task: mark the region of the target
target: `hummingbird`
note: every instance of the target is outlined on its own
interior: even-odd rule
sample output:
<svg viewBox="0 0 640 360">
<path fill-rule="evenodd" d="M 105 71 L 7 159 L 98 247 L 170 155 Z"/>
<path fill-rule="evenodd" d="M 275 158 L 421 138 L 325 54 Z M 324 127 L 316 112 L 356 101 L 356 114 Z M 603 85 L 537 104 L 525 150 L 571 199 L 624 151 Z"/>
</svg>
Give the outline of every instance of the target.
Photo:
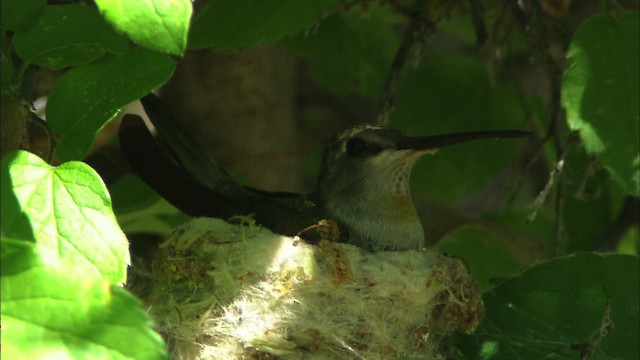
<svg viewBox="0 0 640 360">
<path fill-rule="evenodd" d="M 412 199 L 410 188 L 410 176 L 415 163 L 423 155 L 435 153 L 439 148 L 458 143 L 482 139 L 514 138 L 529 135 L 529 132 L 513 130 L 469 132 L 431 136 L 409 136 L 385 127 L 374 125 L 360 125 L 343 131 L 334 137 L 325 150 L 318 179 L 317 202 L 332 220 L 337 221 L 348 233 L 348 242 L 370 250 L 401 250 L 420 249 L 425 246 L 425 237 L 423 228 Z"/>
<path fill-rule="evenodd" d="M 188 136 L 175 117 L 155 95 L 149 94 L 141 99 L 146 112 L 157 131 L 155 137 L 141 117 L 130 114 L 126 115 L 119 130 L 121 149 L 132 169 L 140 178 L 173 205 L 188 215 L 227 218 L 240 214 L 253 214 L 258 223 L 280 234 L 293 235 L 325 218 L 339 223 L 339 241 L 346 241 L 369 250 L 400 250 L 421 249 L 425 244 L 424 231 L 412 200 L 409 183 L 410 175 L 416 161 L 425 154 L 434 154 L 440 147 L 473 140 L 524 137 L 529 132 L 513 130 L 472 132 L 430 136 L 409 136 L 388 128 L 376 125 L 359 125 L 340 132 L 329 143 L 323 155 L 317 190 L 309 194 L 272 193 L 242 185 L 236 182 Z"/>
</svg>

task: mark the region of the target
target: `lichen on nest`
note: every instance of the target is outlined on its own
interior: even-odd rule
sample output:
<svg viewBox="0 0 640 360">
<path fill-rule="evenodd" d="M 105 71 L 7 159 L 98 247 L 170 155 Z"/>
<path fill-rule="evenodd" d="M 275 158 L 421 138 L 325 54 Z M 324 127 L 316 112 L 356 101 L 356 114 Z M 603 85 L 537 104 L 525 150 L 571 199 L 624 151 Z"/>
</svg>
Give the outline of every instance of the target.
<svg viewBox="0 0 640 360">
<path fill-rule="evenodd" d="M 233 225 L 218 219 L 198 218 L 181 225 L 160 247 L 160 252 L 153 263 L 151 291 L 144 297 L 159 331 L 167 338 L 173 358 L 196 359 L 280 359 L 441 359 L 448 355 L 442 344 L 453 331 L 472 332 L 481 320 L 484 310 L 478 284 L 459 260 L 431 251 L 366 252 L 355 246 L 324 240 L 317 245 L 311 245 L 290 237 L 277 235 L 255 225 Z"/>
</svg>

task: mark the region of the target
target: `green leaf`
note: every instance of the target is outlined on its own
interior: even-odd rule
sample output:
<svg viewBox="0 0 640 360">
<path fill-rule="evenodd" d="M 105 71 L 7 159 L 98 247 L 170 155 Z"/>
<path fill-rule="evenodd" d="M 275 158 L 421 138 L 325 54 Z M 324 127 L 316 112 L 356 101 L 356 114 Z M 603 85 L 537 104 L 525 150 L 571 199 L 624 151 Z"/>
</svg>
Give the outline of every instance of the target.
<svg viewBox="0 0 640 360">
<path fill-rule="evenodd" d="M 616 199 L 612 193 L 612 189 L 620 192 L 609 178 L 608 172 L 600 167 L 598 163 L 588 158 L 584 152 L 583 147 L 569 153 L 566 158 L 564 172 L 567 182 L 563 208 L 563 227 L 567 240 L 567 248 L 560 249 L 564 254 L 579 251 L 587 251 L 596 250 L 598 243 L 611 227 L 615 213 L 622 206 L 622 199 Z M 599 167 L 600 171 L 593 170 L 594 166 Z M 593 174 L 587 174 L 590 170 Z"/>
<path fill-rule="evenodd" d="M 151 49 L 172 54 L 182 55 L 186 47 L 187 37 L 192 10 L 191 0 L 173 0 L 169 1 L 153 0 L 96 0 L 99 9 L 104 16 L 115 28 L 129 36 L 132 40 L 138 44 Z"/>
<path fill-rule="evenodd" d="M 450 54 L 440 54 L 432 58 L 400 83 L 398 91 L 396 111 L 391 116 L 390 126 L 412 135 L 431 135 L 483 130 L 525 129 L 523 113 L 514 89 L 498 81 L 492 84 L 486 70 L 486 66 L 482 61 L 465 56 Z M 440 149 L 434 156 L 426 156 L 419 160 L 414 168 L 412 176 L 412 185 L 416 190 L 425 192 L 439 201 L 451 202 L 483 186 L 500 172 L 518 153 L 518 149 L 525 144 L 526 138 L 478 141 L 454 145 Z"/>
<path fill-rule="evenodd" d="M 634 255 L 638 256 L 638 249 L 640 249 L 640 229 L 638 225 L 630 227 L 621 238 L 616 249 L 617 252 Z"/>
<path fill-rule="evenodd" d="M 514 210 L 510 212 L 505 211 L 500 213 L 489 213 L 483 214 L 482 219 L 485 223 L 492 227 L 497 227 L 505 230 L 509 232 L 508 248 L 513 256 L 518 259 L 518 263 L 522 265 L 531 265 L 543 259 L 554 257 L 556 244 L 554 239 L 556 215 L 548 209 L 542 208 L 537 215 L 535 221 L 529 223 L 524 220 L 531 214 L 531 209 L 527 208 L 520 210 Z"/>
<path fill-rule="evenodd" d="M 161 198 L 158 194 L 138 177 L 130 174 L 125 174 L 109 186 L 109 191 L 113 200 L 113 208 L 115 214 L 123 214 L 141 210 L 154 204 Z"/>
<path fill-rule="evenodd" d="M 2 357 L 16 359 L 160 359 L 167 358 L 161 337 L 153 331 L 149 317 L 140 307 L 140 302 L 126 291 L 105 281 L 100 281 L 80 271 L 72 263 L 59 266 L 33 266 L 25 271 L 8 274 L 3 271 L 1 278 L 2 294 L 1 304 L 2 324 Z"/>
<path fill-rule="evenodd" d="M 17 151 L 6 156 L 2 162 L 2 210 L 0 215 L 2 222 L 1 234 L 3 238 L 36 244 L 42 263 L 53 266 L 63 263 L 73 263 L 77 272 L 96 278 L 105 277 L 112 284 L 123 283 L 126 278 L 126 266 L 129 262 L 128 244 L 127 240 L 117 224 L 111 208 L 111 202 L 105 186 L 95 171 L 86 164 L 79 162 L 67 162 L 56 168 L 50 166 L 35 155 L 24 151 Z"/>
<path fill-rule="evenodd" d="M 118 54 L 128 51 L 128 40 L 116 33 L 104 20 L 96 10 L 86 6 L 72 4 L 59 6 L 47 6 L 40 20 L 32 27 L 24 31 L 17 31 L 13 38 L 13 44 L 18 55 L 24 60 L 31 63 L 41 65 L 55 70 L 70 66 L 88 63 L 102 56 L 107 52 Z"/>
<path fill-rule="evenodd" d="M 475 46 L 477 34 L 472 18 L 472 10 L 468 12 L 446 17 L 438 24 L 438 33 L 446 33 L 446 39 L 451 44 L 456 43 L 458 47 L 471 47 Z M 508 41 L 502 45 L 509 49 L 510 54 L 529 51 L 526 39 L 521 32 L 512 31 L 500 41 Z M 486 25 L 499 23 L 504 15 L 504 9 L 487 4 L 483 6 L 482 16 Z"/>
<path fill-rule="evenodd" d="M 190 217 L 181 212 L 161 197 L 152 204 L 142 209 L 121 214 L 117 214 L 117 220 L 124 232 L 128 234 L 144 233 L 145 234 L 157 234 L 163 236 L 170 234 L 172 230 L 181 224 L 190 219 Z"/>
<path fill-rule="evenodd" d="M 637 345 L 638 335 L 638 318 L 639 264 L 637 256 L 614 254 L 578 253 L 573 255 L 540 263 L 525 270 L 520 274 L 503 282 L 484 296 L 486 315 L 481 325 L 473 335 L 463 337 L 457 346 L 469 357 L 476 359 L 581 359 L 580 349 L 591 344 L 593 351 L 589 359 L 637 359 L 639 355 Z M 606 327 L 608 320 L 612 325 L 611 329 Z"/>
<path fill-rule="evenodd" d="M 98 131 L 119 112 L 120 108 L 150 92 L 151 90 L 167 81 L 175 69 L 175 62 L 168 56 L 147 50 L 139 49 L 105 61 L 101 63 L 74 68 L 59 78 L 52 89 L 46 109 L 47 118 L 53 130 L 62 133 L 62 138 L 58 147 L 58 154 L 62 160 L 80 159 L 86 155 Z"/>
<path fill-rule="evenodd" d="M 457 256 L 462 258 L 465 262 L 474 276 L 480 284 L 483 290 L 490 288 L 490 280 L 494 278 L 510 276 L 518 271 L 520 266 L 509 253 L 504 245 L 508 241 L 505 236 L 495 231 L 479 226 L 463 226 L 445 237 L 438 245 L 437 250 L 445 253 L 450 256 Z"/>
<path fill-rule="evenodd" d="M 113 209 L 119 224 L 123 231 L 128 234 L 135 233 L 155 233 L 165 235 L 182 223 L 186 221 L 188 217 L 170 204 L 136 176 L 130 175 L 124 175 L 111 185 L 109 190 L 113 200 Z"/>
<path fill-rule="evenodd" d="M 636 196 L 640 195 L 640 145 L 638 136 L 640 132 L 639 73 L 639 61 L 640 43 L 638 32 L 638 13 L 630 10 L 618 20 L 602 15 L 596 15 L 582 23 L 576 32 L 568 50 L 568 61 L 563 79 L 562 102 L 567 112 L 567 120 L 570 128 L 579 132 L 588 153 L 596 155 L 618 183 L 628 193 Z"/>
<path fill-rule="evenodd" d="M 166 358 L 163 341 L 152 329 L 150 320 L 137 299 L 116 285 L 124 281 L 129 257 L 127 240 L 116 224 L 106 188 L 97 174 L 86 163 L 68 162 L 54 169 L 35 155 L 24 151 L 17 151 L 6 156 L 2 163 L 1 183 L 2 199 L 1 257 L 2 267 L 1 279 L 2 357 L 21 359 L 68 358 L 159 359 Z"/>
<path fill-rule="evenodd" d="M 35 243 L 18 239 L 12 239 L 7 236 L 2 235 L 0 242 L 0 258 L 1 272 L 2 276 L 6 276 L 18 274 L 40 264 Z"/>
<path fill-rule="evenodd" d="M 289 35 L 294 34 L 309 27 L 319 20 L 322 11 L 326 11 L 340 4 L 340 0 L 319 0 L 307 2 L 302 5 L 298 0 L 266 0 L 262 1 L 244 0 L 211 0 L 205 9 L 194 21 L 189 39 L 189 49 L 211 48 L 217 50 L 228 50 L 252 46 L 262 43 L 273 43 Z"/>
<path fill-rule="evenodd" d="M 46 6 L 46 0 L 2 0 L 0 3 L 0 28 L 4 31 L 13 31 L 25 29 L 34 24 L 37 19 L 41 16 Z"/>
<path fill-rule="evenodd" d="M 317 82 L 338 93 L 358 92 L 372 98 L 377 98 L 387 76 L 392 61 L 399 44 L 399 39 L 393 27 L 401 22 L 401 18 L 385 7 L 379 6 L 370 6 L 365 14 L 361 8 L 356 8 L 346 13 L 334 15 L 324 20 L 312 34 L 301 33 L 292 38 L 284 41 L 287 45 L 309 61 L 312 75 Z"/>
</svg>

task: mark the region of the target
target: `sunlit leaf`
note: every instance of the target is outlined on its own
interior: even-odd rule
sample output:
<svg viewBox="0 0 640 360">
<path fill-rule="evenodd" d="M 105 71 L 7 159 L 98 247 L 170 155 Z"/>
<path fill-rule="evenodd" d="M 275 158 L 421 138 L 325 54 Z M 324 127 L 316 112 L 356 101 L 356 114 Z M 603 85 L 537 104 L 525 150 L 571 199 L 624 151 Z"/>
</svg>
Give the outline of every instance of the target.
<svg viewBox="0 0 640 360">
<path fill-rule="evenodd" d="M 53 130 L 61 133 L 62 137 L 58 147 L 58 155 L 65 160 L 81 159 L 88 151 L 98 131 L 117 114 L 122 107 L 146 94 L 169 79 L 175 69 L 175 62 L 166 55 L 146 50 L 138 49 L 97 64 L 77 67 L 66 73 L 58 79 L 50 95 L 46 110 L 48 120 Z"/>
<path fill-rule="evenodd" d="M 88 276 L 103 277 L 113 284 L 123 283 L 126 278 L 126 266 L 129 262 L 128 244 L 127 240 L 117 224 L 111 208 L 111 201 L 105 187 L 97 173 L 86 164 L 79 162 L 67 162 L 58 167 L 52 167 L 35 155 L 24 151 L 18 151 L 6 156 L 2 163 L 2 210 L 1 214 L 2 226 L 1 232 L 3 237 L 16 240 L 35 243 L 43 263 L 55 266 L 62 263 L 73 263 L 76 270 Z"/>
<path fill-rule="evenodd" d="M 113 215 L 109 195 L 99 176 L 86 164 L 79 162 L 67 162 L 58 167 L 51 167 L 35 155 L 24 151 L 16 151 L 3 158 L 1 183 L 2 199 L 1 219 L 2 271 L 1 275 L 2 357 L 21 359 L 46 359 L 55 358 L 74 359 L 97 358 L 130 359 L 166 359 L 163 341 L 152 329 L 149 317 L 140 307 L 140 302 L 118 286 L 126 279 L 126 268 L 129 261 L 128 244 Z"/>
<path fill-rule="evenodd" d="M 568 60 L 563 80 L 562 102 L 567 111 L 567 119 L 570 129 L 578 131 L 587 151 L 598 158 L 625 191 L 637 197 L 640 192 L 640 144 L 638 136 L 640 132 L 639 71 L 639 63 L 640 41 L 638 33 L 638 12 L 630 11 L 617 19 L 601 15 L 596 15 L 582 23 L 576 32 L 568 50 Z"/>
<path fill-rule="evenodd" d="M 27 270 L 8 274 L 3 271 L 1 278 L 2 294 L 1 304 L 2 322 L 2 356 L 11 359 L 85 359 L 89 358 L 116 359 L 166 359 L 163 340 L 152 330 L 151 321 L 138 300 L 124 290 L 105 281 L 100 281 L 68 264 L 62 266 L 31 265 Z M 5 261 L 12 261 L 3 258 L 3 269 Z"/>
<path fill-rule="evenodd" d="M 192 10 L 192 0 L 143 0 L 95 0 L 98 7 L 104 16 L 115 28 L 129 36 L 134 42 L 150 49 L 177 55 L 181 55 L 186 47 L 187 37 Z"/>
</svg>

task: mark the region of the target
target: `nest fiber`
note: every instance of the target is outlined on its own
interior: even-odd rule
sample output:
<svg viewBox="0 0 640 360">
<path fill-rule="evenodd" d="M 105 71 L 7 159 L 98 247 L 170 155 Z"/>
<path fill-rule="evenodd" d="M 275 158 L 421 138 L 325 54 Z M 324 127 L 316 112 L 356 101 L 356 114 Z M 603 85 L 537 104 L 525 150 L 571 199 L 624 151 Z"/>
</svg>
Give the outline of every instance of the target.
<svg viewBox="0 0 640 360">
<path fill-rule="evenodd" d="M 366 252 L 355 246 L 324 240 L 313 246 L 297 239 L 278 235 L 254 225 L 233 225 L 218 219 L 198 218 L 179 226 L 164 243 L 152 267 L 152 287 L 144 297 L 160 332 L 167 338 L 173 358 L 196 359 L 441 359 L 450 355 L 443 344 L 453 331 L 472 332 L 478 324 L 484 311 L 478 285 L 460 261 L 432 251 Z"/>
</svg>

